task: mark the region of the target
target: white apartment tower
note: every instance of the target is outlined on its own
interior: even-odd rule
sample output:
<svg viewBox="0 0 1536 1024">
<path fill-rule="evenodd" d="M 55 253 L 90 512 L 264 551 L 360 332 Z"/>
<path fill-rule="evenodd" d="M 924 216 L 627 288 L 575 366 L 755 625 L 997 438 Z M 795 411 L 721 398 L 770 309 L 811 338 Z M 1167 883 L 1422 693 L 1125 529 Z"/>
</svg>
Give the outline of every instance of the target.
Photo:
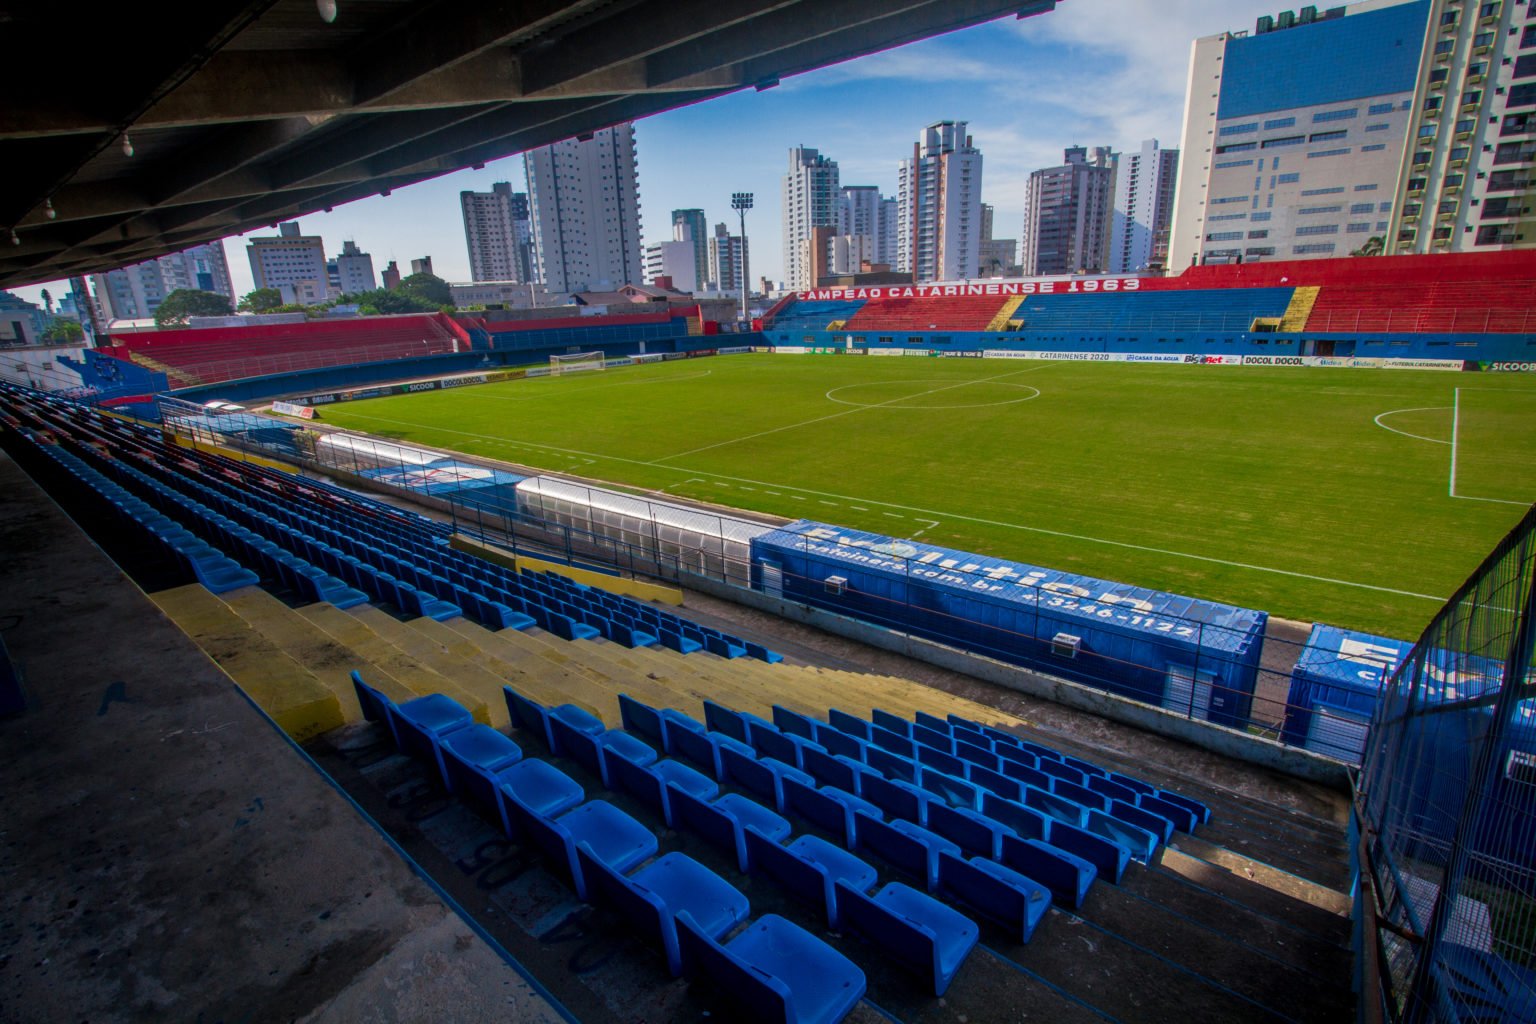
<svg viewBox="0 0 1536 1024">
<path fill-rule="evenodd" d="M 717 291 L 728 293 L 740 293 L 746 266 L 746 241 L 740 236 L 730 235 L 726 223 L 715 224 L 713 235 L 708 240 L 708 276 Z"/>
<path fill-rule="evenodd" d="M 912 158 L 902 161 L 899 169 L 897 268 L 914 274 L 916 282 L 976 278 L 980 261 L 982 158 L 966 131 L 967 122 L 941 121 L 927 126 L 913 148 Z"/>
<path fill-rule="evenodd" d="M 1385 252 L 1398 254 L 1509 249 L 1536 247 L 1536 72 L 1536 6 L 1514 0 L 1499 2 L 1435 2 L 1431 5 L 1408 129 L 1409 146 L 1404 149 L 1396 200 L 1387 230 Z"/>
<path fill-rule="evenodd" d="M 1121 274 L 1139 272 L 1151 266 L 1166 266 L 1179 154 L 1179 150 L 1162 148 L 1156 139 L 1142 141 L 1139 150 L 1121 154 L 1116 177 L 1107 272 Z"/>
<path fill-rule="evenodd" d="M 464 191 L 459 194 L 472 281 L 499 281 L 526 283 L 531 280 L 529 255 L 530 241 L 529 206 L 527 194 L 513 192 L 510 182 L 493 183 L 491 192 Z"/>
<path fill-rule="evenodd" d="M 342 294 L 354 294 L 376 290 L 378 286 L 372 262 L 371 254 L 360 251 L 355 241 L 348 240 L 343 242 L 343 249 L 336 259 L 338 286 Z"/>
<path fill-rule="evenodd" d="M 807 250 L 814 228 L 823 227 L 836 228 L 838 220 L 839 171 L 837 163 L 810 148 L 794 147 L 789 150 L 788 170 L 782 182 L 782 215 L 785 288 L 795 291 L 814 287 Z"/>
<path fill-rule="evenodd" d="M 643 280 L 637 161 L 633 124 L 625 123 L 579 139 L 572 139 L 526 152 L 525 163 L 534 249 L 543 284 L 551 295 L 614 289 Z"/>
<path fill-rule="evenodd" d="M 285 303 L 311 304 L 323 301 L 329 296 L 329 281 L 323 242 L 321 236 L 303 236 L 297 221 L 280 223 L 278 236 L 262 236 L 249 239 L 247 248 L 255 289 L 272 288 L 280 292 Z"/>
</svg>

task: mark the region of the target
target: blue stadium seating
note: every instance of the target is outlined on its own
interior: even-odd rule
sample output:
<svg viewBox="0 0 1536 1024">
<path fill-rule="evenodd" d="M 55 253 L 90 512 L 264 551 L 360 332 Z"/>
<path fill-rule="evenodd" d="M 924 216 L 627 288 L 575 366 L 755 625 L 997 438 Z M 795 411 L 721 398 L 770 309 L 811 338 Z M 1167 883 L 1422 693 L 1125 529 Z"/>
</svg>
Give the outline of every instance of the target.
<svg viewBox="0 0 1536 1024">
<path fill-rule="evenodd" d="M 966 860 L 948 853 L 939 853 L 939 892 L 960 902 L 980 914 L 1004 926 L 1017 941 L 1027 943 L 1052 903 L 1049 892 L 1038 883 L 1014 870 L 982 857 Z"/>
<path fill-rule="evenodd" d="M 573 882 L 578 897 L 585 901 L 590 893 L 576 854 L 577 843 L 585 844 L 593 856 L 620 872 L 625 872 L 656 854 L 659 846 L 656 836 L 640 822 L 605 800 L 593 799 L 555 817 L 536 813 L 529 814 L 525 820 L 533 839 Z"/>
<path fill-rule="evenodd" d="M 764 915 L 723 945 L 709 936 L 686 910 L 676 916 L 681 957 L 689 976 L 706 980 L 753 1019 L 781 1024 L 833 1024 L 847 1014 L 864 994 L 867 979 L 857 966 L 819 939 L 778 915 Z"/>
<path fill-rule="evenodd" d="M 935 996 L 942 996 L 979 938 L 979 929 L 975 922 L 924 893 L 897 882 L 890 883 L 871 896 L 840 881 L 836 883 L 841 916 L 848 926 L 927 979 Z"/>
</svg>

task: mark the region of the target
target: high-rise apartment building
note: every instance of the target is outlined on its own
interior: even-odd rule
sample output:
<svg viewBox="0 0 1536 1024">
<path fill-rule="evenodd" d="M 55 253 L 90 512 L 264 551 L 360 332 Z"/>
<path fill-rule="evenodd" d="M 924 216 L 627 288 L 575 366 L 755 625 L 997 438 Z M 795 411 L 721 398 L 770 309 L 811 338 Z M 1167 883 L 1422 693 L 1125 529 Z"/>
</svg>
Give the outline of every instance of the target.
<svg viewBox="0 0 1536 1024">
<path fill-rule="evenodd" d="M 1385 237 L 1386 253 L 1477 251 L 1536 246 L 1536 51 L 1536 6 L 1514 0 L 1499 2 L 1453 2 L 1437 0 L 1430 7 L 1397 194 Z"/>
<path fill-rule="evenodd" d="M 433 269 L 432 257 L 430 255 L 419 258 L 415 258 L 410 261 L 411 274 L 414 275 L 422 274 L 435 276 Z"/>
<path fill-rule="evenodd" d="M 704 211 L 700 209 L 682 209 L 671 211 L 674 241 L 681 240 L 693 243 L 695 264 L 694 279 L 699 288 L 708 281 L 708 234 Z"/>
<path fill-rule="evenodd" d="M 717 291 L 729 293 L 740 292 L 747 267 L 747 241 L 738 235 L 730 235 L 726 224 L 722 222 L 715 225 L 714 231 L 708 241 L 708 279 Z"/>
<path fill-rule="evenodd" d="M 1254 33 L 1227 32 L 1193 41 L 1168 266 L 1173 273 L 1195 262 L 1340 256 L 1377 247 L 1390 229 L 1414 110 L 1421 59 L 1427 41 L 1431 0 L 1371 0 L 1318 14 L 1315 8 L 1260 19 Z M 1475 16 L 1479 5 L 1455 3 Z M 1461 114 L 1448 112 L 1452 126 Z"/>
<path fill-rule="evenodd" d="M 966 132 L 967 122 L 941 120 L 926 127 L 913 147 L 912 156 L 899 165 L 897 269 L 912 273 L 916 282 L 965 279 L 977 276 L 980 263 L 982 155 Z"/>
<path fill-rule="evenodd" d="M 531 236 L 527 193 L 513 192 L 510 182 L 493 183 L 491 192 L 462 191 L 460 197 L 472 281 L 498 281 L 525 283 L 531 280 Z"/>
<path fill-rule="evenodd" d="M 1142 141 L 1140 150 L 1121 153 L 1117 169 L 1108 259 L 1105 270 L 1110 273 L 1135 273 L 1153 266 L 1166 266 L 1179 156 L 1179 150 L 1162 148 L 1156 139 Z"/>
<path fill-rule="evenodd" d="M 343 249 L 336 259 L 338 289 L 341 294 L 355 294 L 378 289 L 371 254 L 362 252 L 354 241 L 346 240 L 343 244 Z"/>
<path fill-rule="evenodd" d="M 1026 211 L 1021 238 L 1021 263 L 1025 275 L 1052 275 L 1102 272 L 1106 270 L 1117 155 L 1107 147 L 1095 147 L 1091 156 L 1084 146 L 1067 147 L 1062 165 L 1033 171 L 1026 186 Z"/>
<path fill-rule="evenodd" d="M 678 291 L 693 293 L 699 290 L 699 284 L 696 278 L 696 267 L 694 249 L 691 239 L 675 239 L 671 241 L 646 246 L 644 251 L 645 281 L 649 284 L 655 284 L 658 278 L 670 278 L 672 288 Z M 687 227 L 679 225 L 679 233 L 686 233 Z"/>
<path fill-rule="evenodd" d="M 222 240 L 197 246 L 156 259 L 92 276 L 92 284 L 104 316 L 110 319 L 131 319 L 152 317 L 166 294 L 182 288 L 214 292 L 234 298 Z"/>
<path fill-rule="evenodd" d="M 579 139 L 571 139 L 527 152 L 525 162 L 534 248 L 543 285 L 553 295 L 592 290 L 610 290 L 643 280 L 637 161 L 633 125 L 625 123 Z"/>
<path fill-rule="evenodd" d="M 814 287 L 809 246 L 813 230 L 820 227 L 836 228 L 838 215 L 839 171 L 837 163 L 811 148 L 795 147 L 789 150 L 788 170 L 782 181 L 782 213 L 785 289 L 800 290 Z"/>
<path fill-rule="evenodd" d="M 272 288 L 280 292 L 285 303 L 313 304 L 328 299 L 330 291 L 323 241 L 320 236 L 304 236 L 297 221 L 280 223 L 278 236 L 262 236 L 249 239 L 247 248 L 255 289 Z"/>
</svg>

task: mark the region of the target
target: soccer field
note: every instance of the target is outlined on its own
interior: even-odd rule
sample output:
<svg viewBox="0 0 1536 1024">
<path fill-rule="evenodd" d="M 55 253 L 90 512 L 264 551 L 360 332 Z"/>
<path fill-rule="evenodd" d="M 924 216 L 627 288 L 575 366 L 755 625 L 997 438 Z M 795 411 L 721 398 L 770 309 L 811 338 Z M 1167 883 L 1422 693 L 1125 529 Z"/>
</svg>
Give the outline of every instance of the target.
<svg viewBox="0 0 1536 1024">
<path fill-rule="evenodd" d="M 1217 601 L 1411 639 L 1536 497 L 1536 377 L 1518 374 L 947 359 L 742 355 L 652 364 L 326 406 L 321 417 L 336 426 L 741 509 L 817 519 Z"/>
</svg>

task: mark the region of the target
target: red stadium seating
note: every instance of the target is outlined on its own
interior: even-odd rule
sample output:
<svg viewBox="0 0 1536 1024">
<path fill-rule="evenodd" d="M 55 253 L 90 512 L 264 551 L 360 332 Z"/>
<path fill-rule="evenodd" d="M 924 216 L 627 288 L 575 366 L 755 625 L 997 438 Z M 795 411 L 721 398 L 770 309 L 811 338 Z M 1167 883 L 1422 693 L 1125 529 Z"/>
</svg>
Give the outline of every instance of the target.
<svg viewBox="0 0 1536 1024">
<path fill-rule="evenodd" d="M 174 386 L 211 383 L 224 380 L 359 363 L 451 353 L 469 349 L 469 336 L 462 328 L 441 314 L 413 314 L 272 325 L 153 331 L 112 336 L 112 345 L 102 351 L 155 368 L 166 368 Z"/>
<path fill-rule="evenodd" d="M 989 296 L 954 296 L 938 298 L 889 298 L 871 299 L 844 325 L 847 331 L 870 330 L 939 330 L 984 331 L 1008 298 L 995 295 Z"/>
</svg>

